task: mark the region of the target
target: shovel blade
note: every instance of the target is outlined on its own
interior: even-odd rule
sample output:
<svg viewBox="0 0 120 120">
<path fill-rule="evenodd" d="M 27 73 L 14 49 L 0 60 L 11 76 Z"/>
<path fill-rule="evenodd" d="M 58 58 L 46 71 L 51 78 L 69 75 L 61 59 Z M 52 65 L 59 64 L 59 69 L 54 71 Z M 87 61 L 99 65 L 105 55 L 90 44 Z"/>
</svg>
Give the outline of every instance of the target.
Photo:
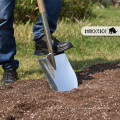
<svg viewBox="0 0 120 120">
<path fill-rule="evenodd" d="M 51 54 L 50 54 L 46 57 L 42 59 L 40 59 L 38 60 L 40 64 L 42 70 L 51 88 L 56 91 L 68 91 L 78 87 L 78 83 L 76 75 L 69 62 L 65 54 L 66 53 L 63 53 L 61 54 L 53 56 L 55 57 L 56 69 L 56 70 L 53 68 L 49 60 L 50 59 L 48 59 Z"/>
</svg>

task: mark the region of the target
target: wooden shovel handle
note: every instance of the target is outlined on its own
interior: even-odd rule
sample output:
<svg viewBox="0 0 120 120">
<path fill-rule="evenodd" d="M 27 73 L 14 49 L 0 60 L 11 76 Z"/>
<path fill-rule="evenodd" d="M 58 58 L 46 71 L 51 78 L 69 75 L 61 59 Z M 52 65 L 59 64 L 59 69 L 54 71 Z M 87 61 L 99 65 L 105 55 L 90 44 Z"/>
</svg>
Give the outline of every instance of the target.
<svg viewBox="0 0 120 120">
<path fill-rule="evenodd" d="M 41 13 L 45 13 L 46 11 L 45 7 L 44 0 L 37 0 L 39 9 L 40 14 Z"/>
</svg>

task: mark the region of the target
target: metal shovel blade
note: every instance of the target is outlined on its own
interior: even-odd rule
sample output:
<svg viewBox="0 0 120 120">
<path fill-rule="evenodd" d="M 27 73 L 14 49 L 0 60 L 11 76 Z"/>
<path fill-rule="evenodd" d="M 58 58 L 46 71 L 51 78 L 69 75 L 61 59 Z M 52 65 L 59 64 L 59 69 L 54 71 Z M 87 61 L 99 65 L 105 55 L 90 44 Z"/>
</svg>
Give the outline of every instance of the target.
<svg viewBox="0 0 120 120">
<path fill-rule="evenodd" d="M 71 90 L 75 88 L 78 88 L 78 83 L 76 75 L 71 66 L 65 54 L 66 53 L 62 53 L 58 55 L 53 56 L 55 57 L 56 69 L 56 71 L 51 64 L 49 59 L 52 54 L 51 52 L 47 57 L 40 59 L 38 59 L 39 62 L 42 70 L 51 88 L 56 91 L 67 91 Z"/>
</svg>

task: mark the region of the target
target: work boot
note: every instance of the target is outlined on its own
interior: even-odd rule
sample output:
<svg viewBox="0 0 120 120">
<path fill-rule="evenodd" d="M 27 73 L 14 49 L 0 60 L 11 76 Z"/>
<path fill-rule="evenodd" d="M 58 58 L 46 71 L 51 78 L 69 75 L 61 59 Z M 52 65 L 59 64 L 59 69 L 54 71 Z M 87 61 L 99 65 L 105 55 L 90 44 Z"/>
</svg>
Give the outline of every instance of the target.
<svg viewBox="0 0 120 120">
<path fill-rule="evenodd" d="M 73 47 L 73 45 L 69 42 L 61 42 L 57 40 L 57 39 L 52 36 L 51 35 L 52 43 L 53 53 L 58 54 L 64 52 L 64 51 L 69 49 Z M 35 43 L 35 48 L 34 55 L 44 55 L 48 54 L 48 50 L 46 40 L 44 35 L 40 40 L 36 40 Z"/>
<path fill-rule="evenodd" d="M 12 68 L 8 68 L 4 70 L 4 74 L 2 79 L 1 82 L 3 85 L 7 85 L 15 82 L 16 80 L 17 82 L 17 74 L 16 69 Z"/>
</svg>

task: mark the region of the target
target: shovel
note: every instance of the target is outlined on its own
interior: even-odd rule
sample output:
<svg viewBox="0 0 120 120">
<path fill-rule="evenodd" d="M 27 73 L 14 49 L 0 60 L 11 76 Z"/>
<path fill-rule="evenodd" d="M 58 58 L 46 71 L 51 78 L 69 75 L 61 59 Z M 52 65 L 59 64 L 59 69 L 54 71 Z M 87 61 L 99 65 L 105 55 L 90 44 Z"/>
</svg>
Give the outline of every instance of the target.
<svg viewBox="0 0 120 120">
<path fill-rule="evenodd" d="M 46 11 L 45 7 L 44 0 L 37 0 L 40 14 L 41 16 L 42 21 L 45 35 L 46 40 L 49 54 L 44 58 L 40 59 L 38 59 L 39 63 L 44 74 L 51 88 L 55 91 L 68 91 L 78 87 L 78 83 L 76 75 L 71 66 L 64 52 L 56 55 L 53 54 L 52 45 L 52 43 L 50 31 L 48 23 Z"/>
</svg>

